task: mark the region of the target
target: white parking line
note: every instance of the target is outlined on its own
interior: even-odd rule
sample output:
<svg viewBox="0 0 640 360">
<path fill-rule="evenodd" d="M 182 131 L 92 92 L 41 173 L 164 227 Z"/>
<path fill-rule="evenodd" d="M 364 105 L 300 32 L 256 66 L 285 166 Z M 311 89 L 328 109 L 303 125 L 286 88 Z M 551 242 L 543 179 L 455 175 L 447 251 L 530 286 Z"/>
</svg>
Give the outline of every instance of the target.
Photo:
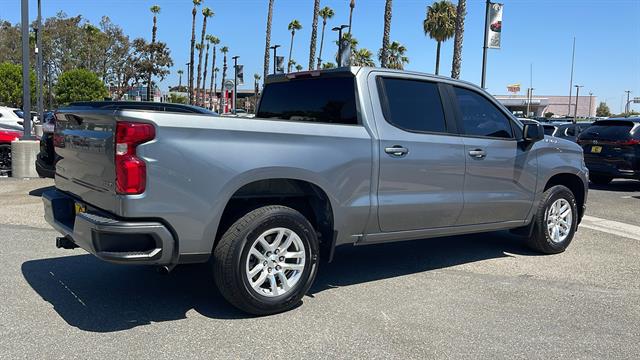
<svg viewBox="0 0 640 360">
<path fill-rule="evenodd" d="M 599 218 L 585 215 L 580 225 L 581 227 L 604 232 L 619 236 L 625 237 L 637 240 L 640 240 L 640 226 L 632 225 L 620 222 Z"/>
</svg>

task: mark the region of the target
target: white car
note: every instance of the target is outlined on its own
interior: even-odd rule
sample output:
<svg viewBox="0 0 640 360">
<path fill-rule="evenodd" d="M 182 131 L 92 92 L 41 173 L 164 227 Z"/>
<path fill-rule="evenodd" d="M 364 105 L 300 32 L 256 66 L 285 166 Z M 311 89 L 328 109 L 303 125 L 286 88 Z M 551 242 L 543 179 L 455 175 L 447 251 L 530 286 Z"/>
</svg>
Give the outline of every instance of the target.
<svg viewBox="0 0 640 360">
<path fill-rule="evenodd" d="M 0 106 L 0 128 L 6 129 L 10 129 L 22 131 L 23 129 L 22 123 L 23 119 L 23 114 L 22 110 L 15 108 Z"/>
</svg>

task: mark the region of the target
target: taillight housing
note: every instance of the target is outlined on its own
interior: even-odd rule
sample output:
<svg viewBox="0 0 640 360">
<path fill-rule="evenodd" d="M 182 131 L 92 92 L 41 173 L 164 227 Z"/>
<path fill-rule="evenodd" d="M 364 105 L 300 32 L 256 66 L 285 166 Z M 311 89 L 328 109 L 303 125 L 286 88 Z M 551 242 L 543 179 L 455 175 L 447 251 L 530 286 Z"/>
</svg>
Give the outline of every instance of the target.
<svg viewBox="0 0 640 360">
<path fill-rule="evenodd" d="M 153 125 L 144 123 L 128 122 L 118 122 L 116 126 L 115 145 L 116 193 L 126 195 L 134 195 L 144 193 L 146 186 L 146 165 L 144 161 L 137 156 L 136 151 L 137 146 L 143 143 L 153 140 L 155 137 L 155 129 Z"/>
<path fill-rule="evenodd" d="M 618 145 L 629 146 L 636 145 L 640 145 L 640 139 L 631 139 L 623 141 L 622 141 L 618 143 Z"/>
</svg>

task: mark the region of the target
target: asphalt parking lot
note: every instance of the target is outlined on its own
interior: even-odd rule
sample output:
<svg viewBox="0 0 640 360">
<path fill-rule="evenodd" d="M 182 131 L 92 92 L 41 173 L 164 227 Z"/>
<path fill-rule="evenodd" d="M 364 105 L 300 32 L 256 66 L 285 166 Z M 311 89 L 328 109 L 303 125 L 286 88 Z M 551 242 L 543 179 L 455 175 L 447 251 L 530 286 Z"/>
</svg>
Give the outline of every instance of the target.
<svg viewBox="0 0 640 360">
<path fill-rule="evenodd" d="M 40 179 L 26 180 L 0 179 L 0 358 L 173 358 L 323 358 L 414 359 L 441 358 L 638 359 L 640 347 L 640 182 L 620 181 L 590 190 L 587 216 L 568 251 L 556 256 L 540 256 L 529 251 L 518 239 L 502 232 L 363 247 L 339 249 L 333 264 L 323 264 L 314 286 L 300 307 L 286 313 L 263 318 L 249 317 L 226 304 L 215 288 L 207 265 L 182 266 L 166 276 L 149 267 L 125 267 L 103 263 L 80 250 L 55 249 L 56 233 L 42 220 L 41 192 L 53 182 Z"/>
</svg>

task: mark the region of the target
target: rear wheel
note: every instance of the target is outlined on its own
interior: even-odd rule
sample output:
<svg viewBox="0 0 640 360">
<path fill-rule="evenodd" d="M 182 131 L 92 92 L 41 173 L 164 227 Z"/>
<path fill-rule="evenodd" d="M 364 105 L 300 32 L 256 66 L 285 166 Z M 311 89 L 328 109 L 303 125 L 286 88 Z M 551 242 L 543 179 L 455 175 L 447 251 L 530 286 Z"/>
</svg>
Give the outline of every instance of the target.
<svg viewBox="0 0 640 360">
<path fill-rule="evenodd" d="M 589 179 L 593 184 L 600 185 L 607 185 L 611 182 L 613 178 L 608 176 L 598 175 L 591 175 L 590 174 Z"/>
<path fill-rule="evenodd" d="M 578 214 L 576 201 L 573 193 L 566 186 L 558 185 L 550 188 L 544 193 L 536 214 L 534 231 L 529 239 L 529 244 L 533 249 L 546 254 L 554 254 L 563 252 L 570 244 L 574 236 L 577 226 Z"/>
<path fill-rule="evenodd" d="M 11 145 L 9 144 L 0 144 L 0 175 L 10 175 L 11 169 Z"/>
<path fill-rule="evenodd" d="M 255 210 L 247 214 L 234 223 L 225 233 L 214 250 L 214 276 L 217 286 L 222 294 L 231 304 L 248 313 L 259 315 L 267 315 L 289 310 L 298 304 L 311 285 L 317 272 L 318 254 L 318 243 L 315 230 L 303 215 L 293 209 L 282 206 L 267 206 Z"/>
</svg>

